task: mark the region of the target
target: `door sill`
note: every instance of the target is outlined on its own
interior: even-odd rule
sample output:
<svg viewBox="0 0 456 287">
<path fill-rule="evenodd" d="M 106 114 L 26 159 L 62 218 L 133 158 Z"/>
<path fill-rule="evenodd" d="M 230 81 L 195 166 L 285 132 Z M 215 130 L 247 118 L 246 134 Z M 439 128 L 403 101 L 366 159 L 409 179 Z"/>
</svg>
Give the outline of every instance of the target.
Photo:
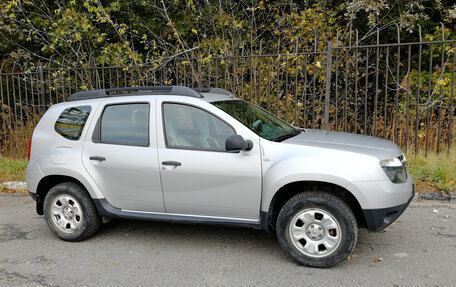
<svg viewBox="0 0 456 287">
<path fill-rule="evenodd" d="M 259 220 L 213 216 L 193 215 L 157 212 L 137 211 L 117 208 L 111 205 L 105 198 L 101 199 L 94 199 L 94 202 L 100 216 L 111 218 L 120 218 L 144 220 L 173 222 L 184 223 L 207 224 L 241 227 L 245 227 L 257 229 L 262 229 L 261 221 Z"/>
</svg>

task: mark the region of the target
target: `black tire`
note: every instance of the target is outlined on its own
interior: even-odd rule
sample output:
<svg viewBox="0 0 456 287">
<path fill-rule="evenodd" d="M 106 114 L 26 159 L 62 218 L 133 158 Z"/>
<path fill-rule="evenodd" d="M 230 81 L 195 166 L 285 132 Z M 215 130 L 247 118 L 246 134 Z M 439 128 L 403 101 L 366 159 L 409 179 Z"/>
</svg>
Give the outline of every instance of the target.
<svg viewBox="0 0 456 287">
<path fill-rule="evenodd" d="M 54 234 L 62 240 L 74 242 L 82 241 L 94 235 L 100 227 L 101 223 L 101 219 L 88 192 L 78 184 L 71 182 L 66 182 L 57 185 L 50 189 L 45 198 L 44 203 L 44 216 L 48 226 Z M 66 232 L 62 231 L 55 221 L 58 220 L 53 214 L 52 207 L 56 198 L 68 196 L 74 199 L 80 207 L 82 214 L 78 228 L 73 231 L 67 230 Z"/>
<path fill-rule="evenodd" d="M 351 253 L 355 247 L 357 241 L 358 231 L 357 223 L 352 211 L 343 201 L 334 195 L 326 192 L 313 191 L 311 192 L 303 192 L 291 198 L 282 208 L 278 216 L 276 224 L 276 231 L 279 243 L 285 252 L 295 260 L 301 264 L 306 266 L 322 268 L 328 268 L 336 265 L 346 259 Z M 294 245 L 299 243 L 293 243 L 290 234 L 291 223 L 297 214 L 310 210 L 317 210 L 317 209 L 325 212 L 334 218 L 340 226 L 340 239 L 338 247 L 334 247 L 330 254 L 324 255 L 309 256 Z M 310 232 L 303 224 L 303 231 Z M 304 240 L 303 246 L 307 245 L 307 241 Z M 295 223 L 298 229 L 301 224 Z M 308 228 L 311 224 L 305 226 Z"/>
</svg>

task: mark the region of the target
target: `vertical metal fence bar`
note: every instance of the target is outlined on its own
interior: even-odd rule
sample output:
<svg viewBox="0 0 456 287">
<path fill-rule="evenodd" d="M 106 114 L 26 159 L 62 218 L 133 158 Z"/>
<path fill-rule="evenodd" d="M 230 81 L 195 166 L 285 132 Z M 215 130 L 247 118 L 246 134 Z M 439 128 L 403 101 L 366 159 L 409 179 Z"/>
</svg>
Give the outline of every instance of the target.
<svg viewBox="0 0 456 287">
<path fill-rule="evenodd" d="M 398 131 L 399 119 L 399 114 L 398 116 L 399 110 L 399 96 L 401 87 L 400 84 L 400 56 L 401 49 L 400 51 L 401 46 L 398 46 L 397 51 L 397 61 L 396 82 L 396 88 L 397 88 L 395 96 L 395 103 L 394 124 L 394 141 L 399 145 Z"/>
<path fill-rule="evenodd" d="M 270 113 L 271 111 L 271 68 L 272 64 L 271 57 L 268 57 L 268 78 L 267 95 L 267 109 Z"/>
<path fill-rule="evenodd" d="M 12 121 L 12 111 L 10 101 L 10 94 L 8 80 L 8 75 L 5 76 L 6 88 L 6 93 L 8 112 L 8 120 L 9 124 L 8 129 L 9 129 L 10 139 L 13 140 L 13 136 Z M 10 141 L 8 144 L 8 145 L 11 151 L 13 149 L 12 146 L 13 146 Z M 14 152 L 13 153 L 14 155 Z"/>
<path fill-rule="evenodd" d="M 388 107 L 387 102 L 388 104 L 388 89 L 389 81 L 388 83 L 389 69 L 389 47 L 386 47 L 386 55 L 385 74 L 385 80 L 384 99 L 384 116 L 383 114 L 384 120 L 384 130 L 383 137 L 386 139 L 388 137 L 387 132 L 388 120 L 387 115 Z"/>
<path fill-rule="evenodd" d="M 244 63 L 243 58 L 242 56 L 240 59 L 241 63 L 240 75 L 241 77 L 241 93 L 240 97 L 243 98 L 244 98 Z M 243 56 L 244 54 L 244 47 L 242 47 L 241 54 Z"/>
<path fill-rule="evenodd" d="M 358 53 L 359 51 L 357 47 L 355 49 L 355 79 L 354 98 L 355 96 L 354 111 L 353 117 L 354 121 L 354 133 L 358 133 L 358 80 L 359 82 L 358 73 Z M 344 127 L 344 131 L 347 131 L 348 127 L 348 122 L 347 124 L 346 119 L 345 117 Z"/>
<path fill-rule="evenodd" d="M 307 125 L 307 70 L 308 60 L 308 56 L 309 55 L 305 54 L 304 71 L 304 84 L 303 101 L 302 99 L 303 105 L 303 127 L 306 127 Z"/>
<path fill-rule="evenodd" d="M 253 91 L 252 87 L 254 84 L 253 67 L 253 58 L 251 54 L 248 56 L 249 60 L 249 79 L 250 83 L 249 84 L 249 96 L 246 98 L 250 101 L 253 102 L 254 96 L 253 98 L 252 89 Z M 252 52 L 253 51 L 249 52 L 252 53 Z"/>
<path fill-rule="evenodd" d="M 289 113 L 288 107 L 289 103 L 288 90 L 288 82 L 289 76 L 288 78 L 289 70 L 288 72 L 289 67 L 288 54 L 284 57 L 286 57 L 285 62 L 286 62 L 285 67 L 285 115 L 284 119 L 288 122 L 288 115 L 289 117 L 288 111 Z"/>
<path fill-rule="evenodd" d="M 215 85 L 218 89 L 219 86 L 218 83 L 219 72 L 218 70 L 219 66 L 217 61 L 215 61 Z"/>
<path fill-rule="evenodd" d="M 327 63 L 326 67 L 325 84 L 326 82 L 325 96 L 324 117 L 324 129 L 327 130 L 329 129 L 329 113 L 330 105 L 331 83 L 331 77 L 332 69 L 331 71 L 332 59 L 332 41 L 328 41 L 328 48 L 326 58 Z"/>
<path fill-rule="evenodd" d="M 112 79 L 112 68 L 109 68 L 109 88 L 113 88 Z M 75 78 L 77 78 L 76 76 Z M 147 84 L 148 86 L 148 83 Z"/>
<path fill-rule="evenodd" d="M 227 62 L 228 62 L 228 58 L 225 57 L 224 60 L 224 88 L 227 89 L 227 80 L 229 72 Z M 236 73 L 235 69 L 234 68 L 233 73 Z M 232 91 L 235 92 L 237 91 Z"/>
<path fill-rule="evenodd" d="M 295 57 L 295 86 L 294 105 L 294 112 L 293 121 L 293 125 L 296 125 L 297 121 L 297 117 L 298 101 L 298 79 L 299 75 L 298 68 L 298 62 L 299 58 L 297 54 L 297 50 L 298 46 L 296 41 L 296 48 L 295 52 L 296 56 Z"/>
<path fill-rule="evenodd" d="M 66 98 L 65 89 L 65 75 L 64 73 L 66 72 L 62 72 L 61 79 L 61 93 L 62 93 L 60 97 L 58 95 L 57 98 L 57 103 L 61 102 L 60 101 L 61 98 L 63 102 Z M 63 67 L 62 70 L 64 70 Z"/>
<path fill-rule="evenodd" d="M 406 92 L 406 114 L 405 119 L 406 123 L 405 130 L 405 150 L 408 151 L 409 131 L 409 123 L 410 125 L 409 116 L 409 110 L 410 90 L 411 90 L 410 85 L 410 80 L 411 76 L 410 71 L 411 67 L 411 45 L 408 45 L 408 49 L 407 74 L 407 88 L 405 92 Z"/>
<path fill-rule="evenodd" d="M 338 85 L 339 82 L 338 77 L 339 58 L 338 60 L 339 54 L 339 49 L 336 49 L 335 52 L 335 92 L 334 96 L 335 100 L 335 130 L 337 131 L 339 130 L 338 123 L 338 106 Z M 337 41 L 336 44 L 337 46 Z"/>
<path fill-rule="evenodd" d="M 317 75 L 316 68 L 317 58 L 316 54 L 317 46 L 317 41 L 315 41 L 314 49 L 314 53 L 316 53 L 312 56 L 314 57 L 313 67 L 312 86 L 312 93 L 311 112 L 311 120 L 312 118 L 311 127 L 312 129 L 315 128 L 315 114 L 316 94 L 316 73 Z"/>
<path fill-rule="evenodd" d="M 433 101 L 431 101 L 432 91 L 431 84 L 432 86 L 432 70 L 433 48 L 433 44 L 431 44 L 430 47 L 430 53 L 429 68 L 429 72 L 428 93 L 428 99 L 426 103 L 426 122 L 425 127 L 426 125 L 425 144 L 425 155 L 426 157 L 428 152 L 429 146 L 429 128 L 430 110 L 432 106 L 428 105 Z"/>
<path fill-rule="evenodd" d="M 256 76 L 257 82 L 257 91 L 256 91 L 258 99 L 258 105 L 261 106 L 262 106 L 262 95 L 263 93 L 261 91 L 262 82 L 261 65 L 261 60 L 263 59 L 261 55 L 262 55 L 262 41 L 261 39 L 260 44 L 259 51 L 257 59 L 258 73 L 258 79 Z"/>
<path fill-rule="evenodd" d="M 7 150 L 7 148 L 5 147 L 7 140 L 7 127 L 5 122 L 5 118 L 6 114 L 4 106 L 5 106 L 4 99 L 3 80 L 3 64 L 5 63 L 2 63 L 1 67 L 0 65 L 0 89 L 1 109 L 3 117 L 2 120 L 2 128 L 1 132 L 3 133 L 3 140 L 1 145 L 0 143 L 0 156 L 2 153 L 2 148 L 4 148 L 6 152 Z"/>
<path fill-rule="evenodd" d="M 368 119 L 367 115 L 368 103 L 368 87 L 369 63 L 369 48 L 367 48 L 366 51 L 366 65 L 365 80 L 364 107 L 364 132 L 363 132 L 366 136 L 367 134 L 367 127 Z"/>
<path fill-rule="evenodd" d="M 24 131 L 25 124 L 24 119 L 23 107 L 22 98 L 21 87 L 20 78 L 20 74 L 17 75 L 18 96 L 19 97 L 18 102 L 15 102 L 15 105 L 19 104 L 19 115 L 20 121 L 19 125 L 20 127 L 20 131 L 18 134 L 18 141 L 20 141 L 20 156 L 24 158 L 25 156 L 26 149 L 25 145 L 24 136 L 26 134 Z M 20 135 L 22 135 L 22 138 L 20 138 Z"/>
<path fill-rule="evenodd" d="M 36 110 L 35 100 L 34 85 L 34 81 L 35 83 L 33 76 L 34 72 L 33 75 L 31 72 L 30 77 L 30 83 L 31 89 L 30 93 L 31 97 L 32 117 L 32 124 L 34 127 L 36 123 L 35 118 L 37 113 Z M 30 135 L 31 137 L 31 134 Z"/>
<path fill-rule="evenodd" d="M 208 77 L 206 85 L 203 85 L 204 88 L 204 86 L 210 88 L 211 86 L 211 65 L 212 59 L 209 59 L 209 63 L 207 65 L 207 73 Z"/>
<path fill-rule="evenodd" d="M 453 101 L 454 97 L 454 91 L 455 85 L 454 87 L 455 80 L 454 82 L 455 77 L 456 51 L 456 42 L 453 47 L 453 53 L 452 70 L 451 83 L 450 100 L 449 105 L 450 103 L 449 118 L 449 129 L 448 144 L 448 148 L 447 153 L 449 154 L 450 152 L 453 139 L 452 135 L 453 125 L 454 105 Z"/>
<path fill-rule="evenodd" d="M 232 92 L 236 94 L 237 96 L 238 90 L 238 81 L 239 83 L 237 72 L 237 59 L 233 57 L 232 59 L 233 63 L 233 83 Z M 228 68 L 224 68 L 228 71 L 229 71 Z M 226 64 L 225 62 L 225 67 L 227 67 Z M 226 88 L 226 83 L 225 86 Z"/>
<path fill-rule="evenodd" d="M 420 110 L 419 105 L 420 107 L 421 88 L 420 83 L 421 85 L 421 71 L 422 51 L 422 45 L 420 42 L 419 46 L 418 59 L 418 72 L 417 87 L 416 106 L 415 111 L 416 115 L 415 132 L 415 147 L 414 151 L 416 156 L 418 152 L 418 133 L 420 121 Z"/>
<path fill-rule="evenodd" d="M 279 118 L 280 114 L 280 77 L 280 68 L 279 57 L 277 57 L 276 60 L 276 75 L 277 79 L 276 80 L 277 82 L 276 87 L 277 91 L 276 100 L 276 114 Z"/>
<path fill-rule="evenodd" d="M 344 131 L 348 131 L 348 111 L 349 107 L 348 96 L 348 73 L 349 67 L 348 69 L 349 55 L 349 50 L 345 50 L 345 71 L 344 78 L 345 84 L 344 103 Z"/>
<path fill-rule="evenodd" d="M 377 30 L 377 39 L 376 56 L 375 77 L 375 88 L 374 105 L 374 109 L 373 114 L 374 112 L 373 119 L 373 135 L 377 137 L 377 126 L 378 116 L 377 118 L 378 109 L 377 104 L 378 106 L 378 100 L 379 74 L 379 67 L 380 49 L 378 45 L 379 45 L 379 39 L 378 28 Z"/>
<path fill-rule="evenodd" d="M 19 141 L 20 141 L 19 134 L 19 129 L 18 124 L 19 126 L 18 119 L 17 104 L 16 91 L 16 87 L 14 79 L 15 78 L 14 71 L 14 65 L 13 67 L 13 73 L 11 77 L 11 83 L 13 99 L 14 111 L 14 137 L 14 141 L 16 144 L 16 154 L 21 154 L 21 147 Z"/>
<path fill-rule="evenodd" d="M 444 51 L 445 53 L 444 46 L 445 48 L 444 42 L 442 42 L 441 53 L 441 72 L 439 76 L 439 94 L 438 101 L 435 103 L 438 103 L 439 109 L 438 107 L 438 112 L 436 116 L 438 117 L 437 124 L 437 146 L 436 153 L 439 154 L 440 150 L 440 143 L 442 134 L 441 127 L 442 107 L 443 87 L 441 79 L 443 79 L 444 71 Z"/>
<path fill-rule="evenodd" d="M 31 111 L 28 99 L 28 94 L 27 79 L 26 74 L 23 75 L 25 98 L 25 106 L 27 107 L 26 114 L 26 123 L 27 121 L 26 128 L 27 135 L 26 139 L 26 143 L 28 143 L 29 138 L 31 135 L 32 124 L 31 123 L 31 117 L 33 117 L 33 115 Z M 1 78 L 0 80 L 1 82 Z"/>
</svg>

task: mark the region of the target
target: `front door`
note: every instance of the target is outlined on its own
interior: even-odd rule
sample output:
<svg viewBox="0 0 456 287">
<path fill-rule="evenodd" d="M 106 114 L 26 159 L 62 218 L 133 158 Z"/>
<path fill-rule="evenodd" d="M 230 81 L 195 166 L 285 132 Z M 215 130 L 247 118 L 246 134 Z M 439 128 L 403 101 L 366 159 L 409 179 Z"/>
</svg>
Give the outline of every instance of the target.
<svg viewBox="0 0 456 287">
<path fill-rule="evenodd" d="M 261 173 L 260 150 L 259 144 L 255 144 L 252 150 L 233 153 L 225 152 L 225 141 L 228 136 L 236 134 L 236 129 L 216 114 L 222 112 L 210 104 L 198 102 L 193 103 L 194 99 L 183 100 L 179 102 L 169 102 L 160 97 L 157 103 L 157 122 L 158 144 L 160 170 L 166 211 L 170 213 L 258 220 L 261 200 Z M 250 136 L 253 141 L 258 143 L 258 139 L 252 134 L 247 135 L 241 134 L 245 138 Z"/>
</svg>

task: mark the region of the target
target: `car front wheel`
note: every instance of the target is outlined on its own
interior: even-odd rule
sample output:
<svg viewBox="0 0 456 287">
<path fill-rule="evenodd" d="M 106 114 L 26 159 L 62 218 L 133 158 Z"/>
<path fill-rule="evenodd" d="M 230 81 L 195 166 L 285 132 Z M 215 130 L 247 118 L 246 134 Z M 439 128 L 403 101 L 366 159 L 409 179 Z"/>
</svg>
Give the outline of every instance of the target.
<svg viewBox="0 0 456 287">
<path fill-rule="evenodd" d="M 330 193 L 313 191 L 311 192 L 303 192 L 291 198 L 282 208 L 279 214 L 276 225 L 277 236 L 280 244 L 287 254 L 300 263 L 306 266 L 325 268 L 334 266 L 348 257 L 353 250 L 356 244 L 358 232 L 357 222 L 351 210 L 342 200 Z"/>
</svg>

